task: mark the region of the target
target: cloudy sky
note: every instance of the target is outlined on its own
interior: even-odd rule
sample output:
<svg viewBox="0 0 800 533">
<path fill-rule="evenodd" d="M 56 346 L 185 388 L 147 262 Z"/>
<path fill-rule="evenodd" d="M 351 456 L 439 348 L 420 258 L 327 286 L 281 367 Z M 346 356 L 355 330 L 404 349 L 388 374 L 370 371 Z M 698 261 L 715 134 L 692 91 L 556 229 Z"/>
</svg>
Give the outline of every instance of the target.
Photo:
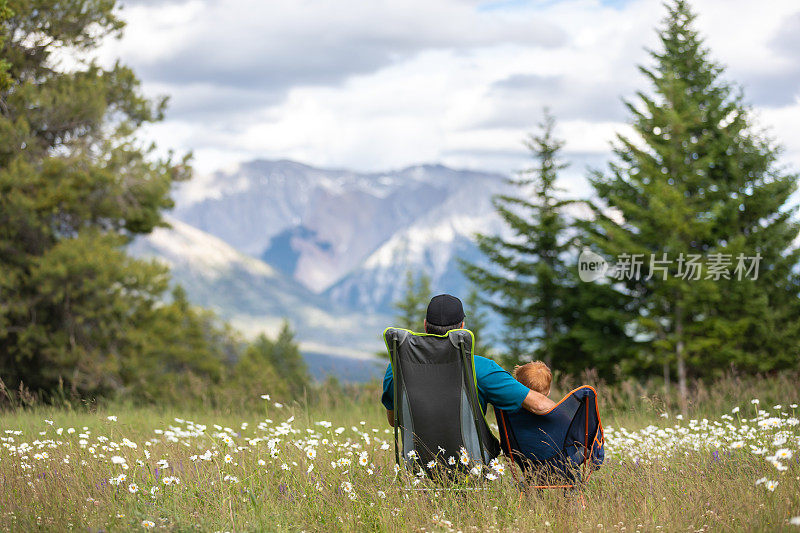
<svg viewBox="0 0 800 533">
<path fill-rule="evenodd" d="M 120 14 L 128 23 L 123 39 L 108 42 L 101 51 L 105 61 L 118 57 L 136 69 L 148 94 L 167 94 L 172 99 L 166 120 L 145 132 L 163 148 L 195 152 L 195 167 L 201 175 L 252 158 L 288 158 L 315 165 L 360 170 L 385 170 L 425 162 L 506 172 L 525 167 L 527 155 L 521 141 L 540 119 L 542 106 L 550 106 L 559 121 L 558 133 L 566 140 L 565 154 L 572 164 L 566 176 L 572 190 L 580 192 L 587 165 L 598 166 L 607 158 L 613 134 L 626 131 L 626 113 L 621 100 L 648 86 L 636 66 L 650 63 L 645 47 L 657 47 L 655 30 L 665 12 L 659 0 L 127 0 Z M 742 85 L 758 120 L 785 148 L 783 162 L 800 169 L 800 3 L 795 0 L 694 0 L 697 24 L 716 60 L 727 66 L 726 77 Z"/>
</svg>

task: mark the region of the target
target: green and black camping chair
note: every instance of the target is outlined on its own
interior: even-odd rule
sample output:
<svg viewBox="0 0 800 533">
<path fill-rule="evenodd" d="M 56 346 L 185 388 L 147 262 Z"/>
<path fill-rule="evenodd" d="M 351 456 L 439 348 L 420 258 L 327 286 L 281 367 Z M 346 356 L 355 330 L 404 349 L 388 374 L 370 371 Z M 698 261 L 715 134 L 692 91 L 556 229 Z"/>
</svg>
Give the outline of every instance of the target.
<svg viewBox="0 0 800 533">
<path fill-rule="evenodd" d="M 452 330 L 444 335 L 422 334 L 403 329 L 389 327 L 383 334 L 390 357 L 393 380 L 395 444 L 395 456 L 398 465 L 418 469 L 432 461 L 439 465 L 445 465 L 449 470 L 464 469 L 465 465 L 460 460 L 463 454 L 467 454 L 470 463 L 477 461 L 487 464 L 501 453 L 499 443 L 489 429 L 478 398 L 473 355 L 474 337 L 471 331 L 464 329 Z"/>
</svg>

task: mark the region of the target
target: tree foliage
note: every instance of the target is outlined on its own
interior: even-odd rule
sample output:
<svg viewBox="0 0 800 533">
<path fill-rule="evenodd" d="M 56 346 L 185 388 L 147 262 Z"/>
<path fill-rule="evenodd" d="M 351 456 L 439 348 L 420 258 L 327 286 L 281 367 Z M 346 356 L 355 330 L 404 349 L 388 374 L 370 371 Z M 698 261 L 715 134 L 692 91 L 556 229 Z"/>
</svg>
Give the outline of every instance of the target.
<svg viewBox="0 0 800 533">
<path fill-rule="evenodd" d="M 756 130 L 740 89 L 723 78 L 724 69 L 713 60 L 693 26 L 694 16 L 685 0 L 676 0 L 667 6 L 668 13 L 659 32 L 661 50 L 650 52 L 655 65 L 639 68 L 651 84 L 651 92 L 637 92 L 637 102 L 626 102 L 636 137 L 619 136 L 614 147 L 615 159 L 606 173 L 595 172 L 590 179 L 600 201 L 594 208 L 595 220 L 585 226 L 593 245 L 611 260 L 623 254 L 642 254 L 646 262 L 651 258 L 671 260 L 667 274 L 623 280 L 628 294 L 636 301 L 638 333 L 651 340 L 642 352 L 676 367 L 684 397 L 688 375 L 713 375 L 732 365 L 751 371 L 765 371 L 794 365 L 798 348 L 798 296 L 800 284 L 796 270 L 798 252 L 791 242 L 798 236 L 798 225 L 786 203 L 796 187 L 796 177 L 777 165 L 779 150 L 764 134 Z M 730 279 L 717 278 L 704 267 L 698 280 L 686 278 L 686 265 L 678 261 L 697 254 L 706 262 L 716 254 L 730 263 Z M 758 279 L 739 279 L 735 272 L 739 257 L 758 256 L 762 257 Z"/>
<path fill-rule="evenodd" d="M 212 313 L 190 306 L 182 289 L 169 290 L 169 276 L 166 267 L 127 256 L 125 246 L 133 239 L 165 224 L 161 214 L 172 206 L 170 186 L 190 176 L 187 158 L 155 158 L 153 146 L 143 146 L 136 138 L 138 127 L 161 120 L 167 99 L 148 99 L 142 95 L 138 80 L 130 69 L 118 63 L 106 69 L 93 59 L 101 39 L 119 34 L 123 27 L 113 0 L 0 0 L 0 374 L 10 388 L 24 383 L 30 390 L 48 392 L 62 386 L 75 397 L 124 395 L 149 401 L 182 398 L 193 391 L 202 396 L 225 381 L 244 343 Z M 287 327 L 272 347 L 273 358 L 263 373 L 287 372 L 287 390 L 297 392 L 306 372 Z"/>
<path fill-rule="evenodd" d="M 541 359 L 565 372 L 578 372 L 594 366 L 605 376 L 610 376 L 616 364 L 630 356 L 631 344 L 624 331 L 625 315 L 619 311 L 608 311 L 612 302 L 624 308 L 623 296 L 608 286 L 581 283 L 577 278 L 575 260 L 577 253 L 575 235 L 565 211 L 574 201 L 561 198 L 563 191 L 557 186 L 558 172 L 566 166 L 560 162 L 560 152 L 564 142 L 554 137 L 555 119 L 547 110 L 537 133 L 529 136 L 525 143 L 535 161 L 535 165 L 510 181 L 519 193 L 497 196 L 494 200 L 495 208 L 510 230 L 510 239 L 499 235 L 477 235 L 477 243 L 486 258 L 486 264 L 463 264 L 465 274 L 484 294 L 484 299 L 504 321 L 503 340 L 507 350 L 504 359 L 507 366 L 526 360 Z M 604 343 L 613 347 L 598 350 Z"/>
<path fill-rule="evenodd" d="M 431 297 L 431 277 L 425 273 L 421 273 L 415 277 L 411 270 L 407 270 L 405 280 L 405 290 L 402 297 L 393 304 L 396 311 L 395 317 L 395 323 L 397 327 L 408 329 L 414 331 L 422 331 L 428 303 Z"/>
<path fill-rule="evenodd" d="M 288 323 L 284 322 L 278 336 L 273 340 L 261 333 L 246 349 L 233 370 L 233 378 L 244 397 L 256 398 L 263 394 L 269 394 L 274 397 L 287 400 L 302 398 L 310 383 L 307 367 Z"/>
</svg>

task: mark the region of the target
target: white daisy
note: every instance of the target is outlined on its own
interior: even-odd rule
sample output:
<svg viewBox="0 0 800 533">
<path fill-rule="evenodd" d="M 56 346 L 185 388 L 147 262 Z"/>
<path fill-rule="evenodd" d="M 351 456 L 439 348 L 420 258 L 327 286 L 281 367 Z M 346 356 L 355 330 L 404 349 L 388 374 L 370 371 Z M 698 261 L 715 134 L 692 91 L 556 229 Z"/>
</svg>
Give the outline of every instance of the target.
<svg viewBox="0 0 800 533">
<path fill-rule="evenodd" d="M 778 449 L 775 453 L 775 457 L 777 458 L 784 459 L 788 460 L 792 458 L 793 454 L 792 450 L 791 450 L 784 448 L 780 448 L 782 449 Z"/>
</svg>

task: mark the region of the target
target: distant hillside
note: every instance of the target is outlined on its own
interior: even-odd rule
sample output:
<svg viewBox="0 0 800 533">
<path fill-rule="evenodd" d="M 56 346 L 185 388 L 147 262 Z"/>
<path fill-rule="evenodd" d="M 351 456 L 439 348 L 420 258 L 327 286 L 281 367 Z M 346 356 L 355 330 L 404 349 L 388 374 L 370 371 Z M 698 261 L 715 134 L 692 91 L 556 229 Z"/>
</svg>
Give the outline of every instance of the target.
<svg viewBox="0 0 800 533">
<path fill-rule="evenodd" d="M 170 266 L 174 280 L 185 288 L 191 301 L 195 304 L 214 309 L 246 334 L 253 335 L 262 331 L 275 335 L 284 317 L 290 321 L 303 350 L 330 355 L 363 359 L 372 357 L 375 351 L 381 348 L 380 333 L 390 319 L 381 315 L 351 312 L 332 305 L 322 296 L 313 293 L 295 281 L 263 262 L 239 252 L 221 240 L 177 220 L 169 219 L 172 229 L 156 229 L 151 235 L 136 240 L 129 249 L 136 256 L 157 258 Z"/>
<path fill-rule="evenodd" d="M 185 222 L 218 237 L 241 252 L 263 260 L 333 306 L 352 310 L 391 313 L 390 303 L 400 295 L 402 276 L 407 269 L 432 274 L 434 290 L 464 294 L 466 284 L 457 267 L 456 256 L 475 256 L 476 249 L 471 240 L 475 231 L 500 231 L 501 225 L 491 205 L 491 196 L 505 189 L 504 176 L 452 169 L 438 165 L 424 165 L 383 173 L 358 173 L 345 170 L 319 169 L 289 161 L 269 161 L 259 160 L 239 165 L 235 170 L 217 173 L 192 188 L 179 191 L 175 216 Z"/>
</svg>

